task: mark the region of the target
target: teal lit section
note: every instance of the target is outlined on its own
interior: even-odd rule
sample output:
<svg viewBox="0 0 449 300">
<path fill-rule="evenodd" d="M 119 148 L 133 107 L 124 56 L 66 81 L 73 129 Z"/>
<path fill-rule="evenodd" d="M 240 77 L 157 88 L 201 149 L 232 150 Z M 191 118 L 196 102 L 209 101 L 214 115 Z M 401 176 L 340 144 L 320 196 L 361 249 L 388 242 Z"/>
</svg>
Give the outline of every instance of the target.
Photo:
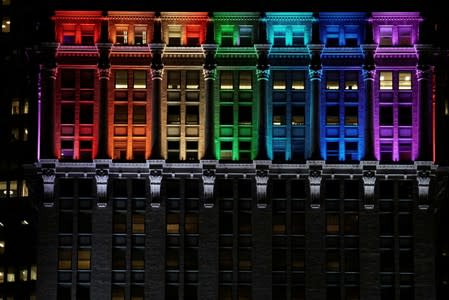
<svg viewBox="0 0 449 300">
<path fill-rule="evenodd" d="M 312 13 L 308 12 L 271 12 L 266 14 L 268 41 L 275 47 L 300 47 L 308 44 L 311 40 L 311 26 L 313 19 Z"/>
<path fill-rule="evenodd" d="M 259 112 L 257 85 L 255 69 L 234 69 L 219 69 L 216 84 L 216 90 L 214 102 L 214 141 L 216 158 L 223 160 L 250 160 L 255 159 L 258 149 L 258 110 Z"/>
</svg>

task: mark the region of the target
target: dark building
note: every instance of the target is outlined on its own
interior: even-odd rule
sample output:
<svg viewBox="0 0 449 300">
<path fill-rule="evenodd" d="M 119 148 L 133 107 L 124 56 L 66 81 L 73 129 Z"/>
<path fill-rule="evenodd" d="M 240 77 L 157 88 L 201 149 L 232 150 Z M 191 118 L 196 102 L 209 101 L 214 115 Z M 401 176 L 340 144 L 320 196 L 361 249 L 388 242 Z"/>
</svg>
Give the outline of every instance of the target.
<svg viewBox="0 0 449 300">
<path fill-rule="evenodd" d="M 0 273 L 4 267 L 3 283 L 0 276 L 0 297 L 19 297 L 18 290 L 38 299 L 390 299 L 444 299 L 448 298 L 449 243 L 445 230 L 448 220 L 448 150 L 445 136 L 449 115 L 447 42 L 443 38 L 448 25 L 438 13 L 366 10 L 313 12 L 313 7 L 292 13 L 266 9 L 266 13 L 245 11 L 197 10 L 119 4 L 103 5 L 81 1 L 74 3 L 53 3 L 33 20 L 20 13 L 38 32 L 24 30 L 15 36 L 30 34 L 29 39 L 3 43 L 17 46 L 23 55 L 17 64 L 4 63 L 19 80 L 29 80 L 27 88 L 1 90 L 6 99 L 5 134 L 17 132 L 18 141 L 10 142 L 8 158 L 2 166 L 5 196 L 0 216 L 12 216 L 10 233 L 0 231 Z M 27 251 L 27 263 L 22 263 L 20 252 L 7 249 L 16 242 L 16 249 L 37 249 L 37 276 L 35 251 Z M 12 233 L 23 236 L 19 230 L 26 230 L 27 240 L 17 239 Z"/>
</svg>

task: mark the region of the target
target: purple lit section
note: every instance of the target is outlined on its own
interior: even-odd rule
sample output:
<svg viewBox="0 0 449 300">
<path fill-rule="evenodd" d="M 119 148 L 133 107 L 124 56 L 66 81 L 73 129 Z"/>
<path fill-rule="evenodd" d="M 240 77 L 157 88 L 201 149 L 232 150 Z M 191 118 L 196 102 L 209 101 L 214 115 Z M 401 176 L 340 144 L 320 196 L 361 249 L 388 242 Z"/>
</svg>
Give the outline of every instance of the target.
<svg viewBox="0 0 449 300">
<path fill-rule="evenodd" d="M 40 153 L 41 133 L 41 116 L 42 88 L 42 79 L 41 72 L 42 71 L 38 72 L 38 81 L 37 90 L 38 106 L 37 135 L 37 159 L 39 162 L 40 158 Z"/>
<path fill-rule="evenodd" d="M 414 44 L 419 42 L 419 23 L 423 20 L 420 16 L 419 12 L 373 12 L 372 15 L 371 21 L 373 25 L 373 36 L 376 43 L 381 46 L 413 46 Z"/>
</svg>

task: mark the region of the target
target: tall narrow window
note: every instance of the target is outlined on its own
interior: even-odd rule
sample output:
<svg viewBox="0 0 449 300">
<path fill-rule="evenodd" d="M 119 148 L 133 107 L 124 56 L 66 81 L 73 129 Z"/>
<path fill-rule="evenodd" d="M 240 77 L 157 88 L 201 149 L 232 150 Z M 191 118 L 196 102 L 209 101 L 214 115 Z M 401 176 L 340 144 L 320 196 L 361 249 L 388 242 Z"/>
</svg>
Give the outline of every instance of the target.
<svg viewBox="0 0 449 300">
<path fill-rule="evenodd" d="M 304 116 L 305 114 L 303 105 L 295 105 L 293 106 L 292 107 L 292 125 L 295 126 L 299 125 L 303 125 L 305 124 L 305 120 Z"/>
<path fill-rule="evenodd" d="M 326 125 L 338 125 L 339 123 L 339 107 L 337 106 L 327 106 L 326 109 Z"/>
<path fill-rule="evenodd" d="M 350 126 L 354 126 L 358 125 L 358 107 L 356 106 L 346 106 L 345 109 L 345 125 Z"/>
<path fill-rule="evenodd" d="M 169 71 L 168 74 L 168 78 L 167 82 L 169 90 L 170 89 L 180 89 L 181 85 L 181 72 L 179 71 Z"/>
<path fill-rule="evenodd" d="M 199 89 L 200 75 L 198 71 L 187 71 L 186 74 L 186 88 L 189 89 Z"/>
<path fill-rule="evenodd" d="M 146 71 L 142 70 L 137 70 L 139 71 L 134 71 L 134 83 L 133 87 L 136 89 L 145 89 L 146 87 Z"/>
<path fill-rule="evenodd" d="M 286 115 L 285 106 L 283 105 L 275 105 L 277 106 L 273 106 L 273 125 L 285 125 L 285 121 Z"/>
<path fill-rule="evenodd" d="M 241 71 L 239 74 L 239 89 L 252 89 L 252 75 L 251 71 Z"/>
<path fill-rule="evenodd" d="M 337 25 L 330 25 L 326 26 L 326 46 L 330 47 L 334 47 L 339 46 L 339 26 Z"/>
<path fill-rule="evenodd" d="M 300 71 L 302 72 L 293 72 L 292 75 L 292 82 L 291 86 L 292 90 L 304 90 L 305 88 L 305 83 L 304 72 Z"/>
<path fill-rule="evenodd" d="M 304 26 L 292 26 L 292 46 L 300 46 L 304 45 L 305 42 L 304 37 Z"/>
<path fill-rule="evenodd" d="M 117 70 L 115 74 L 115 88 L 119 89 L 120 88 L 128 88 L 128 72 L 125 70 Z"/>
<path fill-rule="evenodd" d="M 116 30 L 116 44 L 121 45 L 127 45 L 128 43 L 128 28 L 126 27 L 117 27 Z"/>
<path fill-rule="evenodd" d="M 391 26 L 380 26 L 379 29 L 379 33 L 380 39 L 379 44 L 382 46 L 391 46 L 393 43 L 392 39 L 393 37 L 393 27 Z"/>
<path fill-rule="evenodd" d="M 239 45 L 242 46 L 251 46 L 252 44 L 252 26 L 244 25 L 243 25 L 239 27 L 239 35 L 240 41 Z"/>
<path fill-rule="evenodd" d="M 339 73 L 337 72 L 330 71 L 326 72 L 326 89 L 329 90 L 338 90 L 339 88 Z"/>
<path fill-rule="evenodd" d="M 383 71 L 381 72 L 380 73 L 379 79 L 380 81 L 380 89 L 383 90 L 389 90 L 393 89 L 393 79 L 392 72 L 389 72 Z"/>
<path fill-rule="evenodd" d="M 220 74 L 220 89 L 233 89 L 233 75 L 232 71 L 222 71 Z"/>
<path fill-rule="evenodd" d="M 143 45 L 147 44 L 147 30 L 146 26 L 135 26 L 134 33 L 134 44 L 137 45 Z"/>
<path fill-rule="evenodd" d="M 222 25 L 221 28 L 221 46 L 233 46 L 233 41 L 234 27 L 231 25 Z"/>
<path fill-rule="evenodd" d="M 401 46 L 410 46 L 412 43 L 412 27 L 410 26 L 398 26 L 398 45 Z"/>
<path fill-rule="evenodd" d="M 286 31 L 284 27 L 278 26 L 274 26 L 273 33 L 273 45 L 276 46 L 284 46 L 286 45 L 285 34 L 286 36 Z"/>
<path fill-rule="evenodd" d="M 345 79 L 345 90 L 357 90 L 358 88 L 358 72 L 356 71 L 348 71 L 344 73 Z"/>
<path fill-rule="evenodd" d="M 399 72 L 399 88 L 400 90 L 407 89 L 405 90 L 410 90 L 412 86 L 411 81 L 411 72 Z"/>
<path fill-rule="evenodd" d="M 168 45 L 171 46 L 180 46 L 181 44 L 181 31 L 182 29 L 180 25 L 169 25 L 168 28 Z"/>
<path fill-rule="evenodd" d="M 273 72 L 272 81 L 273 86 L 273 90 L 285 90 L 286 88 L 286 83 L 285 72 L 277 71 L 278 72 Z"/>
</svg>

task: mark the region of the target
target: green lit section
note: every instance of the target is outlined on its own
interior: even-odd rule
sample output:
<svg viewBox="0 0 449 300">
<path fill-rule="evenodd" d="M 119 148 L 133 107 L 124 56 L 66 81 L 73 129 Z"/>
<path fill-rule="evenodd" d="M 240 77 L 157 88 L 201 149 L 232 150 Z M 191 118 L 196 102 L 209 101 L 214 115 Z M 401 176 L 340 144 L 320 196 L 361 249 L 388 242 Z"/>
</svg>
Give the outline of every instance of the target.
<svg viewBox="0 0 449 300">
<path fill-rule="evenodd" d="M 257 100 L 259 96 L 256 88 L 255 69 L 243 69 L 237 70 L 233 69 L 231 70 L 219 70 L 216 85 L 216 89 L 214 103 L 214 137 L 216 158 L 223 160 L 254 160 L 257 154 L 258 140 L 258 116 L 259 106 Z"/>
</svg>

